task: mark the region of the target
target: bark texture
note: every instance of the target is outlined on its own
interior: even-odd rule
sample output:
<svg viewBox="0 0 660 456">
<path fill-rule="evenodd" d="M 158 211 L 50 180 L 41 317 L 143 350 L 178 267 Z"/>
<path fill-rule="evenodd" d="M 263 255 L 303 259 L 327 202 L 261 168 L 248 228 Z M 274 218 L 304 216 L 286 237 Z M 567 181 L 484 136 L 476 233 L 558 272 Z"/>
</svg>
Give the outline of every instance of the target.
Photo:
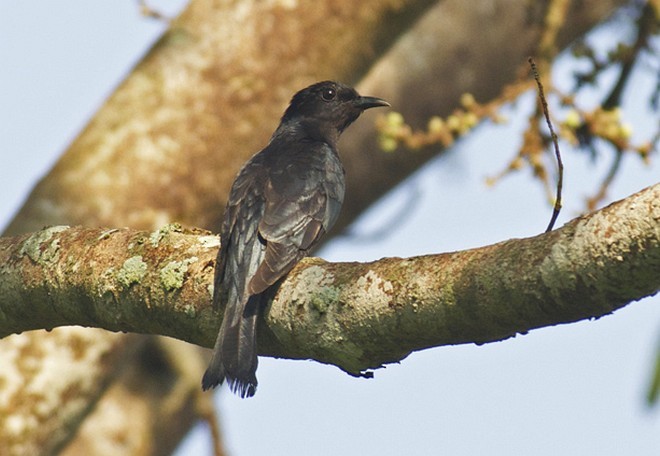
<svg viewBox="0 0 660 456">
<path fill-rule="evenodd" d="M 331 263 L 312 257 L 299 264 L 273 294 L 259 346 L 260 354 L 290 358 L 309 358 L 336 365 L 353 375 L 400 360 L 413 351 L 441 345 L 494 342 L 541 327 L 603 316 L 633 301 L 660 291 L 660 183 L 594 213 L 579 218 L 550 233 L 457 252 L 408 258 L 387 258 L 370 263 Z M 17 238 L 0 238 L 2 335 L 29 329 L 75 324 L 119 331 L 166 335 L 210 347 L 216 338 L 218 317 L 211 304 L 213 265 L 219 242 L 210 233 L 186 232 L 172 226 L 155 232 L 58 227 Z"/>
</svg>

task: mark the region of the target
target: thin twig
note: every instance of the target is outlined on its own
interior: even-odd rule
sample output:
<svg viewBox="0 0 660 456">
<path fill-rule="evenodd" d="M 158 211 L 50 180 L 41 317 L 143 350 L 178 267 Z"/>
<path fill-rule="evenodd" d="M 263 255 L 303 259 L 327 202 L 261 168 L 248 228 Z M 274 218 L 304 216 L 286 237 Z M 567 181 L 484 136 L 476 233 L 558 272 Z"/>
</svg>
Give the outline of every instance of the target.
<svg viewBox="0 0 660 456">
<path fill-rule="evenodd" d="M 653 32 L 655 14 L 652 5 L 648 4 L 643 7 L 640 17 L 637 21 L 638 31 L 636 39 L 630 50 L 621 60 L 621 68 L 619 76 L 612 90 L 605 100 L 602 104 L 603 109 L 608 110 L 614 109 L 620 105 L 621 97 L 625 88 L 629 85 L 630 76 L 634 67 L 638 60 L 637 58 L 643 49 L 648 48 L 648 41 Z M 587 200 L 588 210 L 593 211 L 601 201 L 605 198 L 608 189 L 619 170 L 622 160 L 624 151 L 621 146 L 612 143 L 615 149 L 615 159 L 607 175 L 601 184 L 597 194 Z"/>
<path fill-rule="evenodd" d="M 656 14 L 652 5 L 649 1 L 642 9 L 639 19 L 637 21 L 637 35 L 634 43 L 626 54 L 621 57 L 621 69 L 619 77 L 612 91 L 602 105 L 604 109 L 610 110 L 620 105 L 620 101 L 623 91 L 627 85 L 629 78 L 636 63 L 638 63 L 638 56 L 642 50 L 647 49 L 649 40 L 653 33 L 656 22 Z"/>
<path fill-rule="evenodd" d="M 226 456 L 221 430 L 221 426 L 216 413 L 213 407 L 213 396 L 207 393 L 202 393 L 200 389 L 200 395 L 206 396 L 206 398 L 199 398 L 197 404 L 199 416 L 208 424 L 211 435 L 214 456 Z"/>
<path fill-rule="evenodd" d="M 609 170 L 607 175 L 601 184 L 597 194 L 587 200 L 587 207 L 589 211 L 593 211 L 597 208 L 598 203 L 604 199 L 610 186 L 620 167 L 623 155 L 623 150 L 617 148 L 615 152 L 615 158 Z"/>
<path fill-rule="evenodd" d="M 557 161 L 558 171 L 557 191 L 552 216 L 546 229 L 546 233 L 552 230 L 557 219 L 562 206 L 561 201 L 561 195 L 563 184 L 563 163 L 561 157 L 557 136 L 552 125 L 544 92 L 544 90 L 536 65 L 533 58 L 529 56 L 528 60 L 536 82 L 538 87 L 539 95 L 543 111 L 551 136 Z"/>
<path fill-rule="evenodd" d="M 159 11 L 150 7 L 146 2 L 146 0 L 137 0 L 138 5 L 140 9 L 140 13 L 144 16 L 147 17 L 168 23 L 171 21 L 171 18 L 165 15 Z"/>
</svg>

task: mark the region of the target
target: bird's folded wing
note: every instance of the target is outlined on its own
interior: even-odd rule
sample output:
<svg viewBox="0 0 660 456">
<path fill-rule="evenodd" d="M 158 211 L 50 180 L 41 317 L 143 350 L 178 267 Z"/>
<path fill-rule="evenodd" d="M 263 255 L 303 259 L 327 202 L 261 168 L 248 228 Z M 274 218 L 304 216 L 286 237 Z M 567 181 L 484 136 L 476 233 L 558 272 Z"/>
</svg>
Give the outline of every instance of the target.
<svg viewBox="0 0 660 456">
<path fill-rule="evenodd" d="M 249 285 L 249 294 L 262 292 L 290 271 L 296 263 L 302 259 L 332 225 L 336 219 L 343 199 L 343 171 L 340 166 L 334 164 L 334 156 L 306 155 L 307 160 L 300 160 L 278 172 L 271 174 L 265 190 L 266 203 L 264 213 L 258 228 L 259 234 L 266 242 L 266 251 L 264 259 Z"/>
</svg>

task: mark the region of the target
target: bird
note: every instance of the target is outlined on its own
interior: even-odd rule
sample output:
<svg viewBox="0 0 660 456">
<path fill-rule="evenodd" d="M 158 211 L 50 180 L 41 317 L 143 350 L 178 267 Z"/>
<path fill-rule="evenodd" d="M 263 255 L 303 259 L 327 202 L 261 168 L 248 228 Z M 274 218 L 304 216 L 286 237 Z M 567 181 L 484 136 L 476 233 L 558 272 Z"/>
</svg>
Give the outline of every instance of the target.
<svg viewBox="0 0 660 456">
<path fill-rule="evenodd" d="M 220 233 L 220 247 L 215 265 L 213 303 L 218 311 L 224 303 L 224 314 L 209 365 L 202 379 L 202 390 L 209 390 L 227 381 L 230 390 L 242 398 L 253 397 L 257 387 L 257 320 L 265 309 L 264 293 L 279 282 L 320 240 L 336 221 L 343 202 L 345 191 L 344 169 L 338 154 L 337 143 L 342 132 L 368 108 L 391 106 L 384 99 L 359 95 L 356 90 L 339 82 L 322 81 L 300 90 L 292 98 L 268 144 L 246 162 L 240 170 L 231 187 Z"/>
</svg>

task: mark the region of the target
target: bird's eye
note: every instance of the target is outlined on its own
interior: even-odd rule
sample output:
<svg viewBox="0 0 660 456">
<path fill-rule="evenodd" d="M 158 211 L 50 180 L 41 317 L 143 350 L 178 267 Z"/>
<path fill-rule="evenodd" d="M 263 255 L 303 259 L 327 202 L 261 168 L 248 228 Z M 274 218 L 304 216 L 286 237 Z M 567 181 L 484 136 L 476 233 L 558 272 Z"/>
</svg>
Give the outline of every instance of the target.
<svg viewBox="0 0 660 456">
<path fill-rule="evenodd" d="M 322 91 L 321 95 L 324 101 L 330 101 L 334 99 L 336 95 L 336 90 L 333 88 L 326 88 Z"/>
</svg>

